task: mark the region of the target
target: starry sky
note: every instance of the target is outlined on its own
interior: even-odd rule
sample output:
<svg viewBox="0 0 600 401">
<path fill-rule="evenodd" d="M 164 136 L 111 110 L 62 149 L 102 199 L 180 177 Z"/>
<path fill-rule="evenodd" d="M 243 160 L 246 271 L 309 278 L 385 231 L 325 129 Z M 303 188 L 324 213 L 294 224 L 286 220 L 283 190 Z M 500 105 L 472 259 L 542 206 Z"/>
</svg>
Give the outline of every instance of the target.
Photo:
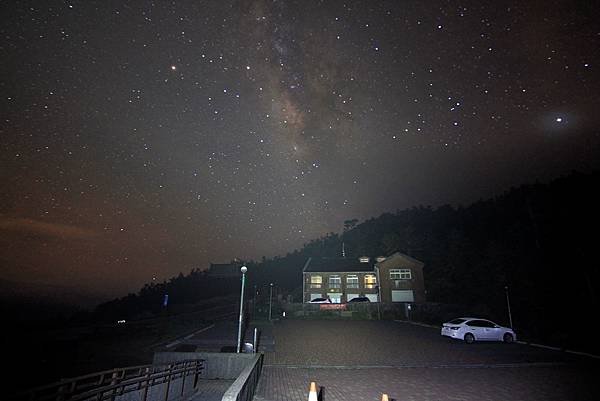
<svg viewBox="0 0 600 401">
<path fill-rule="evenodd" d="M 573 171 L 599 168 L 600 120 L 600 11 L 596 2 L 576 1 L 228 1 L 47 1 L 5 1 L 1 3 L 0 130 L 0 279 L 23 283 L 62 285 L 110 297 L 137 291 L 143 284 L 236 258 L 257 260 L 293 251 L 308 241 L 331 232 L 342 232 L 344 220 L 368 218 L 418 205 L 466 204 L 498 195 L 513 186 L 551 178 Z"/>
</svg>

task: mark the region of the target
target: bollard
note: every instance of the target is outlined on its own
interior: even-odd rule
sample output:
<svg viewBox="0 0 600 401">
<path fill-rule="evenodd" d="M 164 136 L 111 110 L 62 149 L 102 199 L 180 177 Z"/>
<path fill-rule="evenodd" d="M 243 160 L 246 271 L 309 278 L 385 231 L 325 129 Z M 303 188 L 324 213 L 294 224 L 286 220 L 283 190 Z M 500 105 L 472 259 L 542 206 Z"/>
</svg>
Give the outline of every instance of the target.
<svg viewBox="0 0 600 401">
<path fill-rule="evenodd" d="M 381 401 L 389 401 L 388 395 L 384 393 L 382 396 L 382 397 Z"/>
<path fill-rule="evenodd" d="M 256 353 L 257 351 L 257 346 L 258 334 L 258 330 L 255 326 L 254 332 L 253 345 L 253 352 Z"/>
<path fill-rule="evenodd" d="M 309 393 L 308 401 L 318 401 L 318 397 L 316 388 L 316 384 L 315 382 L 311 382 L 310 386 Z"/>
</svg>

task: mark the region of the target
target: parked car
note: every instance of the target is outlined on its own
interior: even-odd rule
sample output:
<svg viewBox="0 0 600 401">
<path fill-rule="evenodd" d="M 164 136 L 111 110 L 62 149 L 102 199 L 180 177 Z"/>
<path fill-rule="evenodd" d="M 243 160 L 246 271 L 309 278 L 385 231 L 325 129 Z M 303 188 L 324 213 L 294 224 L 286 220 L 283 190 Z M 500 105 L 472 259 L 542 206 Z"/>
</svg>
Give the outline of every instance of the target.
<svg viewBox="0 0 600 401">
<path fill-rule="evenodd" d="M 370 302 L 370 299 L 367 297 L 356 297 L 349 300 L 348 303 L 355 303 L 366 302 Z"/>
<path fill-rule="evenodd" d="M 331 300 L 327 298 L 314 298 L 314 299 L 309 302 L 311 303 L 331 303 Z"/>
<path fill-rule="evenodd" d="M 467 343 L 470 344 L 476 341 L 502 341 L 506 343 L 513 343 L 516 339 L 516 335 L 512 328 L 504 327 L 497 324 L 489 320 L 471 317 L 457 318 L 443 324 L 441 330 L 441 335 L 456 339 L 463 340 Z"/>
</svg>

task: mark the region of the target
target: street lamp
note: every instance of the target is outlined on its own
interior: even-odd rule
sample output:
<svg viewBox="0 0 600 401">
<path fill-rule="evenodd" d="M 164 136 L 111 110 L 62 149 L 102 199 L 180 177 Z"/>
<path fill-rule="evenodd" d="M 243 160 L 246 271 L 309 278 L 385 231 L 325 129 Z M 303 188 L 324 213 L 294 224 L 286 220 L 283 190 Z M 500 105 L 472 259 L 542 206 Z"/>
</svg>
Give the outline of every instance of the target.
<svg viewBox="0 0 600 401">
<path fill-rule="evenodd" d="M 270 283 L 270 292 L 269 309 L 269 321 L 271 321 L 272 311 L 272 299 L 273 283 Z"/>
<path fill-rule="evenodd" d="M 247 273 L 247 268 L 245 265 L 240 268 L 242 274 L 241 295 L 240 302 L 239 319 L 238 332 L 237 345 L 236 352 L 240 354 L 241 340 L 241 334 L 242 326 L 243 312 L 244 294 L 245 276 L 246 271 Z"/>
<path fill-rule="evenodd" d="M 505 290 L 507 305 L 508 312 L 509 322 L 510 327 L 513 328 L 513 326 L 511 312 L 509 297 L 508 286 L 505 286 Z"/>
</svg>

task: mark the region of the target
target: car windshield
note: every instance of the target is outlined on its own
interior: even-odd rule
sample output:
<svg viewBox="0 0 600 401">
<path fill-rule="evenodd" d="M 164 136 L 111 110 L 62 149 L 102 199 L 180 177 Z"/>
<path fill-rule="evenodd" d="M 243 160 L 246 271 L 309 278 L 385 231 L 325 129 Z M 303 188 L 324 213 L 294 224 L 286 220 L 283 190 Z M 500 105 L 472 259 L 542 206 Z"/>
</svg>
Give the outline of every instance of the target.
<svg viewBox="0 0 600 401">
<path fill-rule="evenodd" d="M 312 302 L 318 302 L 325 301 L 325 299 L 323 298 L 316 298 L 311 301 Z"/>
<path fill-rule="evenodd" d="M 456 318 L 458 319 L 454 319 L 447 323 L 453 324 L 457 324 L 457 325 L 462 323 L 466 321 L 466 319 Z"/>
</svg>

